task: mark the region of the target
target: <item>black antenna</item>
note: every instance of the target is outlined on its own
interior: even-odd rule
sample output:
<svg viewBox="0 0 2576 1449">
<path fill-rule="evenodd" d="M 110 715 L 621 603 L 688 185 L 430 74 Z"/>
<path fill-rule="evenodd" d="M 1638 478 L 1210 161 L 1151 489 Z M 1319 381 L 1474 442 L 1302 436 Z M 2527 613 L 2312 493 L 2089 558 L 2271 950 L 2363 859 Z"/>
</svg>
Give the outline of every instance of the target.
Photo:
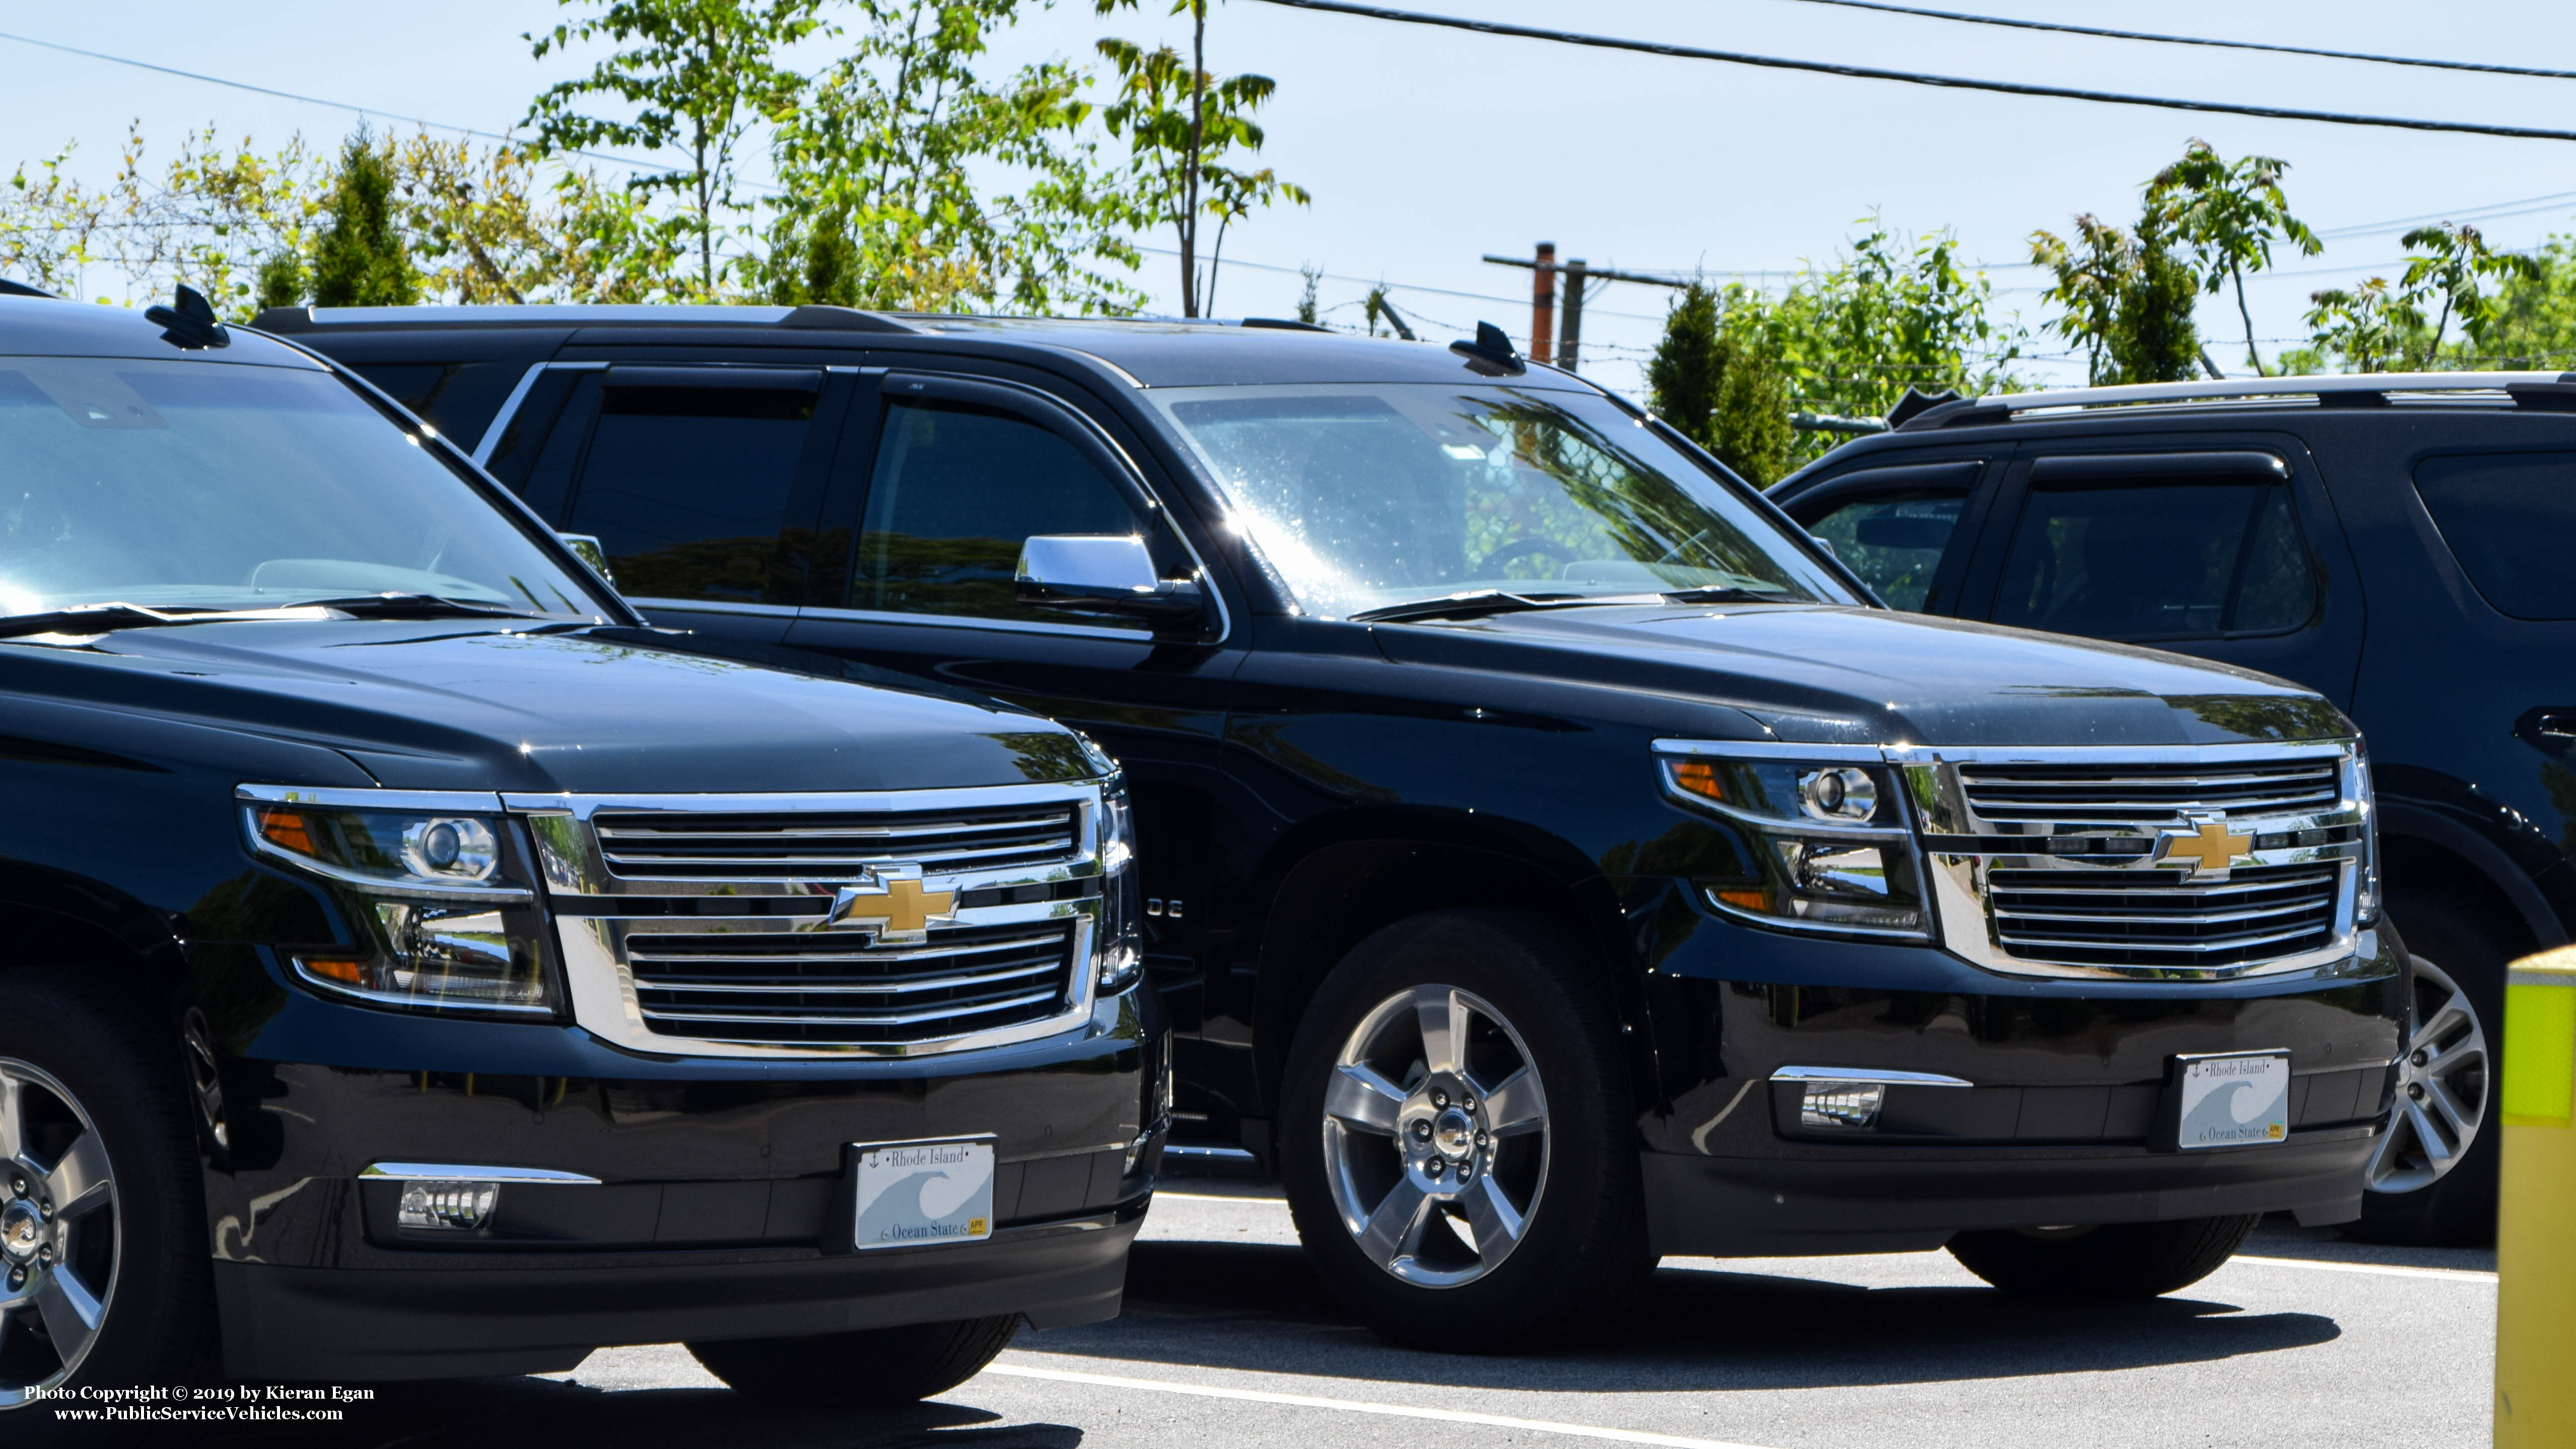
<svg viewBox="0 0 2576 1449">
<path fill-rule="evenodd" d="M 1480 321 L 1474 342 L 1462 340 L 1451 343 L 1450 350 L 1468 359 L 1470 369 L 1484 376 L 1523 375 L 1528 365 L 1514 347 L 1507 333 L 1493 323 Z"/>
<path fill-rule="evenodd" d="M 203 295 L 182 283 L 175 287 L 173 305 L 152 307 L 145 312 L 146 320 L 165 327 L 162 339 L 184 350 L 228 347 L 231 341 L 229 333 Z"/>
</svg>

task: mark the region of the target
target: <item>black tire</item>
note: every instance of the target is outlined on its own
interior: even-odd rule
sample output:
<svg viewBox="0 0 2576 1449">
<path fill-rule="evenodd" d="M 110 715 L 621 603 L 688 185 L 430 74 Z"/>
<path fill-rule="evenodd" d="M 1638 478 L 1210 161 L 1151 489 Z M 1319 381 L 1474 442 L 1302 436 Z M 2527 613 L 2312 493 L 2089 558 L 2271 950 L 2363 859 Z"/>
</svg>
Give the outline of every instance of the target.
<svg viewBox="0 0 2576 1449">
<path fill-rule="evenodd" d="M 2068 1303 L 2143 1300 L 2170 1293 L 2200 1280 L 2229 1260 L 2260 1220 L 2259 1214 L 2139 1224 L 2117 1224 L 2075 1228 L 1971 1231 L 1957 1234 L 1947 1246 L 1954 1257 L 1982 1279 L 2008 1294 L 2037 1301 Z"/>
<path fill-rule="evenodd" d="M 974 1377 L 1009 1344 L 1020 1323 L 1018 1314 L 802 1337 L 689 1343 L 687 1347 L 700 1364 L 739 1393 L 769 1403 L 807 1407 L 896 1408 L 941 1394 Z"/>
<path fill-rule="evenodd" d="M 2408 1191 L 2365 1191 L 2362 1218 L 2342 1229 L 2349 1236 L 2382 1243 L 2444 1246 L 2491 1242 L 2496 1216 L 2501 1132 L 2492 1115 L 2501 1080 L 2502 1014 L 2505 973 L 2512 952 L 2495 929 L 2447 897 L 2423 892 L 2399 892 L 2391 895 L 2388 912 L 2409 953 L 2455 983 L 2477 1017 L 2486 1048 L 2480 1127 L 2455 1165 L 2428 1185 Z M 2419 1022 L 2448 994 L 2419 974 L 2414 1007 Z"/>
<path fill-rule="evenodd" d="M 28 1388 L 58 1378 L 60 1388 L 190 1385 L 213 1371 L 213 1299 L 197 1129 L 181 1066 L 176 1020 L 128 998 L 87 972 L 58 967 L 26 967 L 0 973 L 8 1007 L 0 1016 L 0 1072 L 17 1081 L 25 1150 L 0 1177 L 0 1205 L 24 1200 L 61 1210 L 44 1231 L 56 1256 L 27 1263 L 29 1292 L 58 1267 L 70 1289 L 105 1283 L 86 1349 L 66 1356 L 43 1311 L 0 1316 L 0 1381 L 9 1400 L 22 1400 Z M 104 1159 L 107 1187 L 62 1204 L 51 1200 L 72 1177 L 45 1172 Z M 37 1403 L 0 1415 L 0 1436 L 50 1415 Z M 0 1261 L 0 1285 L 14 1265 Z"/>
<path fill-rule="evenodd" d="M 1629 1081 L 1616 1020 L 1579 945 L 1538 917 L 1488 910 L 1446 910 L 1419 915 L 1381 930 L 1355 947 L 1322 984 L 1289 1051 L 1277 1145 L 1284 1188 L 1309 1259 L 1339 1302 L 1376 1332 L 1398 1343 L 1439 1351 L 1494 1352 L 1574 1335 L 1629 1301 L 1651 1268 Z M 1462 1069 L 1461 1081 L 1507 1078 L 1518 1064 L 1532 1068 L 1543 1094 L 1538 1130 L 1493 1117 L 1490 1155 L 1482 1125 L 1458 1158 L 1483 1176 L 1462 1179 L 1453 1167 L 1410 1238 L 1420 1247 L 1395 1251 L 1408 1272 L 1444 1254 L 1472 1258 L 1471 1277 L 1437 1286 L 1405 1277 L 1362 1250 L 1336 1191 L 1357 1191 L 1355 1172 L 1375 1172 L 1384 1183 L 1382 1208 L 1413 1183 L 1446 1132 L 1415 1138 L 1400 1111 L 1429 1111 L 1429 1046 L 1414 1057 L 1411 1072 L 1389 1064 L 1384 1080 L 1423 1101 L 1389 1113 L 1383 1145 L 1326 1123 L 1326 1091 L 1340 1073 L 1342 1053 L 1365 1025 L 1400 1018 L 1399 998 L 1420 988 L 1488 1008 L 1499 1016 L 1467 1018 L 1463 1053 L 1486 1065 Z M 1520 1231 L 1509 1246 L 1491 1252 L 1468 1207 L 1470 1191 L 1518 1193 Z M 1489 1096 L 1485 1109 L 1512 1112 Z"/>
</svg>

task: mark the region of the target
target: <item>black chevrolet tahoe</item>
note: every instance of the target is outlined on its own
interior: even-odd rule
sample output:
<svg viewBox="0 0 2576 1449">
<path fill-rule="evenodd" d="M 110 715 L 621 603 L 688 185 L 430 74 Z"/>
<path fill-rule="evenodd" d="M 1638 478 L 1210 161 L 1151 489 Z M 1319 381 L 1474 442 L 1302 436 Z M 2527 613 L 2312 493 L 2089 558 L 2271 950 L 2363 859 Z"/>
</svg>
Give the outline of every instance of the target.
<svg viewBox="0 0 2576 1449">
<path fill-rule="evenodd" d="M 1176 1026 L 1175 1151 L 1280 1173 L 1313 1263 L 1355 1313 L 1402 1341 L 1462 1350 L 1519 1342 L 1609 1312 L 1658 1254 L 1807 1254 L 1943 1247 L 2004 1288 L 2061 1298 L 2157 1294 L 2209 1272 L 2266 1211 L 2347 1220 L 2388 1114 L 2406 998 L 2405 954 L 2378 915 L 2369 781 L 2350 722 L 2310 690 L 2174 656 L 1878 608 L 1825 548 L 1669 429 L 1577 377 L 1523 362 L 1497 333 L 1451 347 L 1339 337 L 1291 325 L 884 316 L 829 308 L 531 309 L 272 312 L 263 323 L 346 362 L 439 423 L 553 528 L 598 538 L 618 584 L 655 623 L 749 646 L 792 648 L 996 695 L 1079 728 L 1119 758 L 1135 796 L 1148 976 Z"/>
<path fill-rule="evenodd" d="M 379 392 L 293 345 L 218 323 L 193 294 L 149 314 L 4 294 L 0 303 L 0 1102 L 0 1410 L 0 1437 L 120 1389 L 162 1394 L 195 1378 L 354 1381 L 570 1369 L 597 1345 L 681 1341 L 737 1389 L 783 1397 L 882 1403 L 939 1391 L 979 1370 L 1025 1318 L 1042 1327 L 1114 1315 L 1155 1167 L 1164 1082 L 1155 1005 L 1143 996 L 1127 797 L 1099 748 L 1026 711 L 828 661 L 649 627 L 522 505 Z"/>
<path fill-rule="evenodd" d="M 2501 1079 L 2501 1011 L 2508 960 L 2567 942 L 2576 927 L 2576 695 L 2568 661 L 2576 636 L 2576 375 L 2443 373 L 2228 380 L 2018 394 L 1952 404 L 1842 449 L 1771 490 L 1774 501 L 1823 535 L 1893 606 L 2147 645 L 2294 680 L 2350 712 L 2369 740 L 2387 904 L 2414 952 L 2415 1010 L 2393 1126 L 2373 1156 L 2360 1234 L 2399 1241 L 2474 1242 L 2493 1231 L 2499 1133 L 2485 1129 Z"/>
</svg>

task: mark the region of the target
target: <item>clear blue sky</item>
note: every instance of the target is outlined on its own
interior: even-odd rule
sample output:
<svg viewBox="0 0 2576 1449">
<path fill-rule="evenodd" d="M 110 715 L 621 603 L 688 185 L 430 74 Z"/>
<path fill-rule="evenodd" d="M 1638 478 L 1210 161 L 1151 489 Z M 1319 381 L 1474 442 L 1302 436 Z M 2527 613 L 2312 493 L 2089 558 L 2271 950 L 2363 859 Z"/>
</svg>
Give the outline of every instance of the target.
<svg viewBox="0 0 2576 1449">
<path fill-rule="evenodd" d="M 2003 305 L 2039 322 L 2023 239 L 2080 211 L 2130 219 L 2138 182 L 2199 134 L 2231 155 L 2253 150 L 2288 158 L 2294 209 L 2325 232 L 2576 191 L 2576 143 L 2491 139 L 2223 117 L 1968 93 L 1557 47 L 1220 0 L 1211 28 L 1213 68 L 1267 72 L 1280 82 L 1265 160 L 1316 193 L 1312 209 L 1276 211 L 1236 230 L 1231 258 L 1397 284 L 1394 295 L 1442 336 L 1488 318 L 1525 331 L 1527 274 L 1479 264 L 1482 252 L 1524 253 L 1542 237 L 1600 266 L 1778 274 L 1829 256 L 1857 218 L 1876 210 L 1906 228 L 1956 227 L 1966 255 L 1992 263 Z M 1600 0 L 1574 7 L 1523 0 L 1416 0 L 1409 7 L 1782 55 L 2112 90 L 2576 129 L 2576 84 L 2006 31 L 1775 0 Z M 7 0 L 0 29 L 438 121 L 505 130 L 535 90 L 572 67 L 531 61 L 519 33 L 553 23 L 557 8 L 540 0 L 449 0 L 434 6 L 286 0 L 91 0 L 78 7 Z M 106 171 L 129 119 L 159 142 L 207 121 L 263 144 L 339 137 L 351 115 L 0 42 L 0 165 L 79 140 L 87 175 Z M 2476 25 L 2431 24 L 2422 5 L 2284 0 L 2260 5 L 2174 0 L 2153 7 L 2007 0 L 1934 0 L 1944 7 L 2161 31 L 2576 69 L 2576 7 L 2511 0 L 2479 9 Z M 2389 269 L 2402 226 L 2379 225 L 2254 285 L 2255 326 L 2265 339 L 2294 337 L 2308 291 Z M 1615 285 L 1594 300 L 1585 331 L 1604 382 L 1630 389 L 1665 302 L 1656 290 Z M 1005 58 L 1087 57 L 1097 35 L 1161 36 L 1163 4 L 1103 21 L 1081 0 L 1034 14 L 1006 43 Z M 1227 271 L 1220 313 L 1287 314 L 1300 284 L 1292 272 Z M 2482 223 L 2499 245 L 2524 246 L 2576 225 L 2576 202 Z M 2211 299 L 2202 319 L 2222 366 L 2241 366 L 2232 301 Z M 1328 281 L 1321 299 L 1348 321 L 1363 283 Z M 1170 261 L 1153 256 L 1141 280 L 1173 311 Z"/>
</svg>

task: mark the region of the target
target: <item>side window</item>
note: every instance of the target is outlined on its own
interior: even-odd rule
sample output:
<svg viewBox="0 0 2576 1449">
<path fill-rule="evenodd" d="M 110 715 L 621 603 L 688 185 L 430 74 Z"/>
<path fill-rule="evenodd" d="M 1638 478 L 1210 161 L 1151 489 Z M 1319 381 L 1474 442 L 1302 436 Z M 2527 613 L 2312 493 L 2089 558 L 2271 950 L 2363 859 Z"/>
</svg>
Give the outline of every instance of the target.
<svg viewBox="0 0 2576 1449">
<path fill-rule="evenodd" d="M 2022 507 L 1993 616 L 1997 623 L 2104 638 L 2146 640 L 2289 631 L 2311 621 L 2316 587 L 2287 481 L 2260 477 L 2186 477 L 2167 480 L 2084 480 L 2070 486 L 2035 485 Z"/>
<path fill-rule="evenodd" d="M 2529 620 L 2576 620 L 2576 568 L 2569 567 L 2568 542 L 2576 536 L 2576 452 L 2429 458 L 2417 466 L 2414 483 L 2445 542 L 2480 594 L 2501 614 Z"/>
<path fill-rule="evenodd" d="M 1026 606 L 1016 600 L 1013 581 L 1023 540 L 1041 534 L 1142 535 L 1154 543 L 1157 560 L 1167 560 L 1168 542 L 1153 538 L 1124 493 L 1070 443 L 1042 426 L 1002 413 L 958 405 L 899 403 L 889 405 L 857 541 L 849 606 L 868 610 L 1120 626 L 1117 620 Z"/>
<path fill-rule="evenodd" d="M 1965 494 L 1912 492 L 1855 496 L 1837 502 L 1811 524 L 1811 531 L 1831 545 L 1836 555 L 1893 608 L 1922 611 L 1951 536 L 1964 507 Z"/>
<path fill-rule="evenodd" d="M 632 597 L 742 602 L 770 600 L 779 545 L 815 416 L 818 380 L 806 374 L 714 384 L 665 383 L 624 384 L 615 370 L 607 376 L 562 529 L 599 537 L 623 592 Z M 550 437 L 525 490 L 534 506 L 547 491 L 549 465 L 560 461 L 575 410 L 567 408 L 566 424 Z"/>
<path fill-rule="evenodd" d="M 521 361 L 386 363 L 356 364 L 351 368 L 465 449 L 471 450 L 529 365 Z"/>
</svg>

